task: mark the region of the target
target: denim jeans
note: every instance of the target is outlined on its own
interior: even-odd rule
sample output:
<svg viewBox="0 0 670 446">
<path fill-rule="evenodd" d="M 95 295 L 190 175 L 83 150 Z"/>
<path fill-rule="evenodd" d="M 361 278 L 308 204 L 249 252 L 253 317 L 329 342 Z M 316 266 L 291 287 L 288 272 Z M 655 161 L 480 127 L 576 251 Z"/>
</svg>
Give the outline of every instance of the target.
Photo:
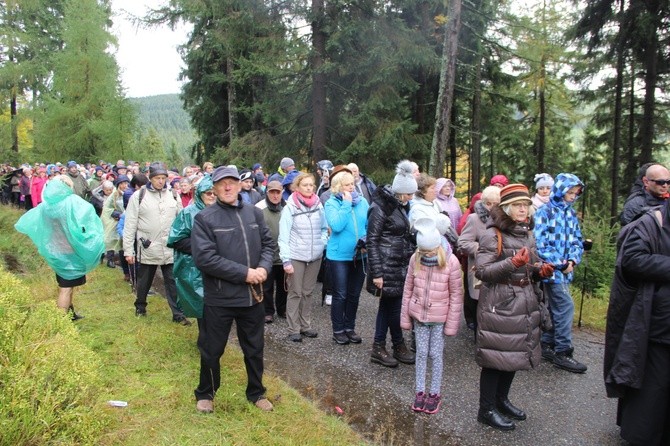
<svg viewBox="0 0 670 446">
<path fill-rule="evenodd" d="M 574 303 L 569 292 L 569 283 L 544 283 L 543 288 L 549 307 L 554 329 L 543 333 L 541 340 L 544 343 L 554 345 L 554 349 L 556 353 L 568 351 L 572 348 L 572 327 L 574 312 Z"/>
<path fill-rule="evenodd" d="M 385 344 L 387 331 L 390 331 L 392 344 L 397 346 L 403 342 L 403 334 L 400 325 L 400 316 L 402 304 L 402 296 L 394 297 L 384 296 L 380 298 L 378 313 L 377 312 L 374 340 L 375 343 Z"/>
<path fill-rule="evenodd" d="M 332 293 L 331 318 L 333 333 L 341 333 L 345 331 L 351 331 L 355 329 L 356 316 L 359 304 L 359 299 L 365 278 L 365 274 L 362 262 L 328 260 L 330 276 L 330 282 Z"/>
</svg>

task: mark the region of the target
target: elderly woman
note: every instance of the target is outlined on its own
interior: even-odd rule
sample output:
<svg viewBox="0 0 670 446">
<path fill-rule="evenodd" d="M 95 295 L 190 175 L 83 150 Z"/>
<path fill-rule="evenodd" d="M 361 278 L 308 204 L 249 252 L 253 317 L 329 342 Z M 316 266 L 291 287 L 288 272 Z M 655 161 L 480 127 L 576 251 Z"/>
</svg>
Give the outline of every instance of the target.
<svg viewBox="0 0 670 446">
<path fill-rule="evenodd" d="M 118 235 L 117 230 L 117 225 L 120 217 L 125 210 L 123 199 L 123 194 L 129 185 L 129 178 L 125 175 L 120 175 L 112 185 L 109 181 L 103 182 L 101 186 L 106 195 L 100 216 L 103 224 L 104 232 L 104 240 L 108 267 L 115 268 L 114 257 L 114 253 L 121 250 L 121 239 Z M 124 273 L 128 275 L 127 264 L 124 265 Z M 109 185 L 112 189 L 107 193 Z"/>
<path fill-rule="evenodd" d="M 541 301 L 542 297 L 537 281 L 553 275 L 553 265 L 540 263 L 532 231 L 533 223 L 533 207 L 527 187 L 521 184 L 511 184 L 500 189 L 500 205 L 492 207 L 486 229 L 480 238 L 476 261 L 476 277 L 482 281 L 479 294 L 476 361 L 481 367 L 478 421 L 498 429 L 507 431 L 515 428 L 513 420 L 526 420 L 525 412 L 512 404 L 508 397 L 516 371 L 534 368 L 540 362 L 541 354 L 540 343 Z"/>
<path fill-rule="evenodd" d="M 466 269 L 467 273 L 467 283 L 469 296 L 465 301 L 465 306 L 470 307 L 467 315 L 472 315 L 476 318 L 477 303 L 479 298 L 479 290 L 481 282 L 475 278 L 476 255 L 479 248 L 479 241 L 486 229 L 486 227 L 492 207 L 497 205 L 500 201 L 500 188 L 493 186 L 489 186 L 481 193 L 481 199 L 474 204 L 474 211 L 468 216 L 458 241 L 458 249 L 468 256 Z M 466 316 L 466 322 L 469 329 L 476 329 L 475 319 L 469 320 L 470 318 Z"/>
<path fill-rule="evenodd" d="M 416 248 L 415 239 L 411 231 L 408 217 L 409 211 L 409 203 L 417 189 L 417 183 L 413 173 L 414 167 L 410 161 L 405 160 L 400 162 L 396 168 L 396 174 L 392 184 L 377 188 L 373 194 L 372 203 L 369 210 L 366 246 L 368 257 L 368 274 L 367 291 L 379 298 L 379 308 L 377 313 L 374 340 L 371 355 L 371 361 L 387 367 L 398 367 L 398 361 L 408 364 L 414 364 L 415 356 L 406 346 L 400 324 L 400 319 L 405 279 L 409 261 Z M 386 337 L 389 330 L 393 347 L 393 357 L 386 351 Z"/>
<path fill-rule="evenodd" d="M 311 326 L 311 317 L 312 295 L 315 288 L 325 245 L 329 236 L 323 207 L 315 191 L 315 179 L 313 174 L 301 173 L 296 174 L 291 185 L 292 192 L 288 198 L 281 214 L 278 242 L 284 270 L 288 276 L 287 319 L 289 332 L 288 339 L 294 342 L 302 342 L 302 336 L 313 338 L 319 335 Z"/>
<path fill-rule="evenodd" d="M 365 198 L 356 191 L 352 172 L 345 166 L 336 166 L 330 176 L 330 187 L 331 195 L 325 206 L 325 216 L 332 234 L 327 243 L 326 256 L 329 262 L 330 282 L 332 293 L 331 319 L 333 330 L 333 340 L 338 344 L 361 343 L 362 339 L 355 331 L 356 318 L 360 294 L 364 283 L 366 254 L 357 249 L 358 242 L 366 237 L 368 204 Z"/>
<path fill-rule="evenodd" d="M 456 189 L 456 185 L 451 179 L 443 178 L 439 178 L 436 182 L 436 187 L 437 195 L 435 200 L 439 205 L 442 212 L 446 212 L 451 222 L 452 227 L 455 231 L 463 213 L 459 203 L 455 196 Z"/>
<path fill-rule="evenodd" d="M 201 328 L 204 297 L 204 290 L 201 271 L 194 265 L 191 248 L 191 232 L 195 217 L 202 209 L 215 203 L 216 196 L 213 190 L 213 181 L 208 173 L 197 185 L 196 193 L 193 199 L 193 203 L 184 208 L 176 217 L 171 227 L 167 242 L 167 246 L 174 249 L 174 261 L 173 270 L 177 291 L 177 303 L 183 311 L 185 316 L 197 318 L 199 330 Z M 198 341 L 199 345 L 204 341 L 199 337 Z"/>
</svg>

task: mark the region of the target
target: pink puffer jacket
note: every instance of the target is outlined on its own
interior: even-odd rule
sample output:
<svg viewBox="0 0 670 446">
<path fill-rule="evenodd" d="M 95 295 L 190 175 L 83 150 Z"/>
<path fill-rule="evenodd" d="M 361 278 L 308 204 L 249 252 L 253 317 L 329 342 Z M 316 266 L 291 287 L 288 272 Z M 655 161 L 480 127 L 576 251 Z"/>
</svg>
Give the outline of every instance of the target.
<svg viewBox="0 0 670 446">
<path fill-rule="evenodd" d="M 463 302 L 463 290 L 462 273 L 459 261 L 453 254 L 449 255 L 446 268 L 420 266 L 420 270 L 414 276 L 416 256 L 416 252 L 410 260 L 404 287 L 401 315 L 401 328 L 408 330 L 412 328 L 412 321 L 445 323 L 444 334 L 448 336 L 453 336 L 457 334 L 460 325 Z"/>
</svg>

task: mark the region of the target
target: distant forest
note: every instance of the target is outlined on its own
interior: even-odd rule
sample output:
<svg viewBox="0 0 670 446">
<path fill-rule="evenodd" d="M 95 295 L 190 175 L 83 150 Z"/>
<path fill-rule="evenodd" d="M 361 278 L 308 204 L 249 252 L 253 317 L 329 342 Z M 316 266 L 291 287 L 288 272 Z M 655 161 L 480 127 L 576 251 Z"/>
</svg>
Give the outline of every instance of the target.
<svg viewBox="0 0 670 446">
<path fill-rule="evenodd" d="M 138 98 L 130 98 L 131 103 L 135 106 L 138 112 L 138 127 L 142 136 L 147 137 L 153 129 L 160 140 L 166 152 L 174 150 L 185 159 L 191 159 L 191 150 L 197 139 L 197 135 L 191 126 L 190 117 L 183 108 L 183 104 L 178 94 L 165 94 L 161 95 Z"/>
</svg>

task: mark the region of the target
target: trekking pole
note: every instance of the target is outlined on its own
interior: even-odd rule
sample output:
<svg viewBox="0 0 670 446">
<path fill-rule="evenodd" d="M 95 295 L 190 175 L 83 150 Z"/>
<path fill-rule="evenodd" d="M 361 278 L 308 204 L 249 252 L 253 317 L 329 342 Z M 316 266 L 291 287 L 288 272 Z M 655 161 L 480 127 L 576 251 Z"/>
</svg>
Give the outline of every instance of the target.
<svg viewBox="0 0 670 446">
<path fill-rule="evenodd" d="M 581 298 L 578 321 L 578 328 L 581 328 L 582 322 L 582 314 L 586 288 L 587 273 L 588 265 L 587 254 L 590 250 L 592 246 L 592 240 L 586 238 L 583 242 L 583 254 L 584 274 L 581 293 Z M 586 186 L 585 184 L 583 189 L 584 195 L 582 202 L 582 210 L 581 208 L 582 222 L 585 218 L 586 196 Z"/>
</svg>

